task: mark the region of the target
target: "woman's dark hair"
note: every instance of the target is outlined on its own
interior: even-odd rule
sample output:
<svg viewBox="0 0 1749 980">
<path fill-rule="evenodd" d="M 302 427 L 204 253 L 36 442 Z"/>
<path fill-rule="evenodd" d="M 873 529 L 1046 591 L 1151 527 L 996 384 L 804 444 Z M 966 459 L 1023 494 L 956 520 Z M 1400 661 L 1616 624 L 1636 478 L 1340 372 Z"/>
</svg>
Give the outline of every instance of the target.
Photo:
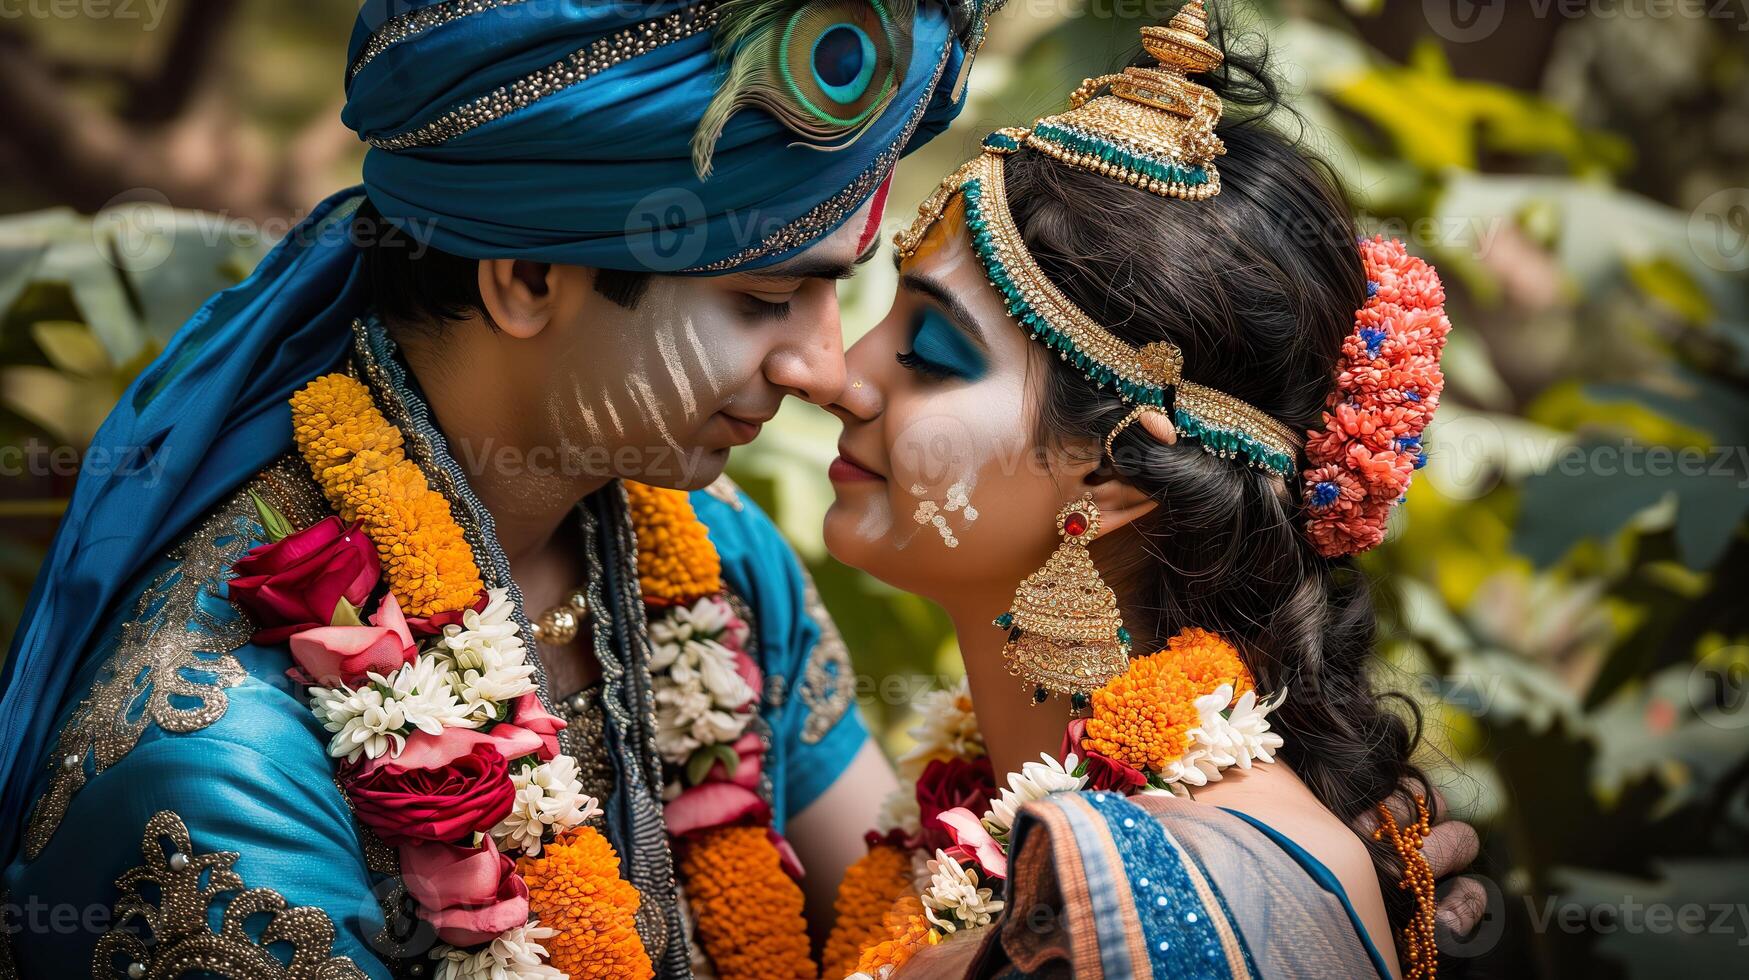
<svg viewBox="0 0 1749 980">
<path fill-rule="evenodd" d="M 354 239 L 362 249 L 364 274 L 375 311 L 390 321 L 432 328 L 477 314 L 487 316 L 478 284 L 477 261 L 438 249 L 417 239 L 412 232 L 385 219 L 367 198 L 358 208 L 353 219 Z M 622 307 L 634 309 L 647 289 L 651 273 L 597 268 L 593 276 L 594 290 Z"/>
<path fill-rule="evenodd" d="M 1289 131 L 1264 123 L 1278 112 L 1296 122 L 1269 73 L 1261 38 L 1238 50 L 1217 26 L 1211 39 L 1228 53 L 1223 68 L 1201 80 L 1223 96 L 1222 193 L 1201 203 L 1164 198 L 1026 150 L 1006 160 L 1007 200 L 1029 249 L 1049 278 L 1092 317 L 1133 346 L 1169 339 L 1183 350 L 1186 377 L 1244 400 L 1300 431 L 1317 427 L 1334 382 L 1334 365 L 1367 291 L 1353 220 L 1334 173 Z M 1155 512 L 1095 549 L 1124 600 L 1123 617 L 1141 645 L 1195 625 L 1223 634 L 1240 647 L 1262 693 L 1289 692 L 1272 719 L 1287 741 L 1281 753 L 1324 806 L 1351 824 L 1411 781 L 1427 784 L 1410 757 L 1419 740 L 1421 715 L 1406 697 L 1376 694 L 1367 675 L 1375 641 L 1375 614 L 1367 581 L 1351 560 L 1319 557 L 1305 535 L 1299 483 L 1212 455 L 1187 438 L 1165 446 L 1131 425 L 1115 441 L 1111 472 L 1158 502 Z M 1129 408 L 1051 357 L 1040 419 L 1042 445 L 1099 445 Z M 1394 928 L 1408 923 L 1414 896 L 1397 887 L 1404 870 L 1390 846 L 1366 838 Z"/>
</svg>

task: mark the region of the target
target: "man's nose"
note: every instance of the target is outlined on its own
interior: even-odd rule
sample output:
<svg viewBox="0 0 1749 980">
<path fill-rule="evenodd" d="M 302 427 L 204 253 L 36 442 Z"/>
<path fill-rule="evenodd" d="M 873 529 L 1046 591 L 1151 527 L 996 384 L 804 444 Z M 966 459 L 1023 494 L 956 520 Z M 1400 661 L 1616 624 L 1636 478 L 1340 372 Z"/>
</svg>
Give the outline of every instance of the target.
<svg viewBox="0 0 1749 980">
<path fill-rule="evenodd" d="M 839 307 L 834 290 L 828 299 L 813 308 L 812 314 L 789 341 L 773 352 L 767 363 L 766 377 L 775 385 L 788 390 L 807 401 L 819 405 L 828 405 L 839 399 L 845 389 L 846 373 Z"/>
</svg>

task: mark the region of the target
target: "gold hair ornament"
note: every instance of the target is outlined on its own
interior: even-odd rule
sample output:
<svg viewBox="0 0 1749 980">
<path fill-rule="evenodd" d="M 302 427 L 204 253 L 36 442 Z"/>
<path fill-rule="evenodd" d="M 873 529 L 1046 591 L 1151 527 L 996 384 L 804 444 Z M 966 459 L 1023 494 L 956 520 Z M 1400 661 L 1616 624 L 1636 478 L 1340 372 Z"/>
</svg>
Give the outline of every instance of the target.
<svg viewBox="0 0 1749 980">
<path fill-rule="evenodd" d="M 1211 158 L 1222 150 L 1213 130 L 1220 115 L 1219 101 L 1210 90 L 1189 82 L 1183 75 L 1218 65 L 1221 54 L 1209 44 L 1201 0 L 1191 0 L 1165 28 L 1144 28 L 1144 45 L 1161 66 L 1086 81 L 1073 95 L 1071 111 L 1037 121 L 1032 129 L 1003 128 L 985 138 L 983 152 L 948 176 L 921 206 L 914 224 L 894 237 L 897 259 L 910 257 L 956 195 L 963 198 L 971 241 L 992 286 L 1003 296 L 1008 313 L 1063 360 L 1134 408 L 1162 411 L 1178 434 L 1198 440 L 1206 452 L 1285 477 L 1296 472 L 1301 439 L 1298 432 L 1240 399 L 1183 379 L 1183 353 L 1170 342 L 1155 342 L 1138 349 L 1112 334 L 1062 293 L 1031 256 L 1008 208 L 1003 158 L 1026 147 L 1162 195 L 1203 201 L 1220 191 Z M 1088 141 L 1068 157 L 1056 130 L 1070 125 Z M 1120 432 L 1140 416 L 1134 411 L 1108 436 L 1107 451 Z M 1179 170 L 1150 170 L 1145 161 L 1168 161 Z M 1109 85 L 1113 94 L 1093 98 L 1090 93 Z M 1186 167 L 1203 167 L 1206 179 L 1195 177 Z"/>
</svg>

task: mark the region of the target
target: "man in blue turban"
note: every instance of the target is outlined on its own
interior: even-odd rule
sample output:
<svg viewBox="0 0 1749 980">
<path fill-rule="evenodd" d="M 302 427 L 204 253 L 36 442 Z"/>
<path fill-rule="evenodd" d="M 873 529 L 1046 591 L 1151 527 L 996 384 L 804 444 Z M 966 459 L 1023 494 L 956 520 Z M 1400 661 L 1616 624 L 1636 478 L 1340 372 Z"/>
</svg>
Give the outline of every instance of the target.
<svg viewBox="0 0 1749 980">
<path fill-rule="evenodd" d="M 571 950 L 603 975 L 686 977 L 708 950 L 691 943 L 675 830 L 740 819 L 793 841 L 810 870 L 810 908 L 837 882 L 890 779 L 856 712 L 845 651 L 794 556 L 754 505 L 718 478 L 730 447 L 750 440 L 787 394 L 826 404 L 844 384 L 834 283 L 868 255 L 893 164 L 952 119 L 995 0 L 371 0 L 360 13 L 349 50 L 344 121 L 370 144 L 362 184 L 323 201 L 241 285 L 210 298 L 124 395 L 95 441 L 151 465 L 80 480 L 6 663 L 0 726 L 6 932 L 0 976 L 557 976 L 540 944 Z M 630 926 L 527 923 L 531 886 L 510 867 L 569 828 L 600 830 L 641 899 Z M 694 605 L 684 586 L 715 574 L 722 588 Z M 685 533 L 689 513 L 708 529 L 709 548 Z"/>
</svg>

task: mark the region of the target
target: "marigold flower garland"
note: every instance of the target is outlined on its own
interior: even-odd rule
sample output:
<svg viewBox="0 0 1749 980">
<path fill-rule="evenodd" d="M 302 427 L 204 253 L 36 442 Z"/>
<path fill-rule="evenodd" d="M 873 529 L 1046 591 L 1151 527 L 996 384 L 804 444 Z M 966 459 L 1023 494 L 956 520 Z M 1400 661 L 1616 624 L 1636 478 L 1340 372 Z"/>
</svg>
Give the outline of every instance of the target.
<svg viewBox="0 0 1749 980">
<path fill-rule="evenodd" d="M 722 592 L 720 558 L 685 492 L 626 483 L 638 546 L 640 582 L 651 613 L 652 673 L 657 715 L 657 749 L 664 762 L 666 817 L 685 891 L 696 918 L 695 936 L 720 980 L 816 977 L 793 853 L 771 830 L 770 806 L 758 791 L 765 744 L 751 728 L 763 677 L 747 646 L 751 633 Z"/>
<path fill-rule="evenodd" d="M 848 869 L 835 899 L 836 920 L 824 951 L 821 977 L 841 978 L 857 971 L 864 950 L 889 938 L 888 914 L 894 903 L 911 894 L 913 887 L 911 856 L 903 847 L 878 841 L 871 844 L 867 853 Z M 920 904 L 916 915 L 921 918 Z"/>
<path fill-rule="evenodd" d="M 431 952 L 438 980 L 561 980 L 565 977 L 649 978 L 654 972 L 634 926 L 640 896 L 619 874 L 619 858 L 609 843 L 584 823 L 600 812 L 594 799 L 583 795 L 575 760 L 558 752 L 557 732 L 565 726 L 538 703 L 527 649 L 504 589 L 484 590 L 476 563 L 446 500 L 403 453 L 402 435 L 376 408 L 366 387 L 343 373 L 312 381 L 291 398 L 296 442 L 329 502 L 355 526 L 326 544 L 314 528 L 292 533 L 284 518 L 259 502 L 270 540 L 250 553 L 266 568 L 285 537 L 311 534 L 300 547 L 350 547 L 354 534 L 365 535 L 379 557 L 388 588 L 372 613 L 343 597 L 334 603 L 331 622 L 294 632 L 288 641 L 314 715 L 332 735 L 328 752 L 343 761 L 337 776 L 359 819 L 399 851 L 404 884 L 442 941 Z M 406 614 L 429 618 L 416 640 Z"/>
<path fill-rule="evenodd" d="M 482 589 L 478 568 L 446 498 L 430 487 L 417 465 L 404 457 L 402 432 L 383 418 L 363 383 L 341 372 L 316 378 L 291 397 L 294 439 L 329 501 L 347 522 L 360 521 L 377 550 L 393 592 L 406 614 L 421 617 L 468 606 Z"/>
<path fill-rule="evenodd" d="M 1006 878 L 1008 836 L 1020 807 L 1054 793 L 1092 788 L 1126 792 L 1186 792 L 1185 788 L 1219 780 L 1225 768 L 1270 761 L 1283 740 L 1269 729 L 1267 715 L 1282 703 L 1282 696 L 1262 701 L 1238 651 L 1223 638 L 1202 629 L 1188 629 L 1173 637 L 1159 654 L 1132 658 L 1126 671 L 1093 694 L 1090 717 L 1070 723 L 1061 761 L 1046 755 L 1014 772 L 980 817 L 964 807 L 944 811 L 934 818 L 955 842 L 936 851 L 923 867 L 927 877 L 907 904 L 890 910 L 870 942 L 867 915 L 839 919 L 827 948 L 833 951 L 861 938 L 865 945 L 856 965 L 858 978 L 884 980 L 922 947 L 960 931 L 982 929 L 995 921 L 1004 907 L 993 879 Z M 900 762 L 904 781 L 894 797 L 917 797 L 917 764 L 985 753 L 964 683 L 958 691 L 937 693 L 923 708 L 925 722 L 911 731 L 919 744 Z M 869 880 L 892 873 L 889 851 L 894 840 L 913 839 L 928 828 L 905 825 L 922 803 L 890 799 L 883 806 L 883 820 L 894 824 L 871 834 L 871 850 L 847 875 L 839 902 L 853 901 Z M 841 968 L 846 959 L 828 957 L 828 967 Z"/>
</svg>

